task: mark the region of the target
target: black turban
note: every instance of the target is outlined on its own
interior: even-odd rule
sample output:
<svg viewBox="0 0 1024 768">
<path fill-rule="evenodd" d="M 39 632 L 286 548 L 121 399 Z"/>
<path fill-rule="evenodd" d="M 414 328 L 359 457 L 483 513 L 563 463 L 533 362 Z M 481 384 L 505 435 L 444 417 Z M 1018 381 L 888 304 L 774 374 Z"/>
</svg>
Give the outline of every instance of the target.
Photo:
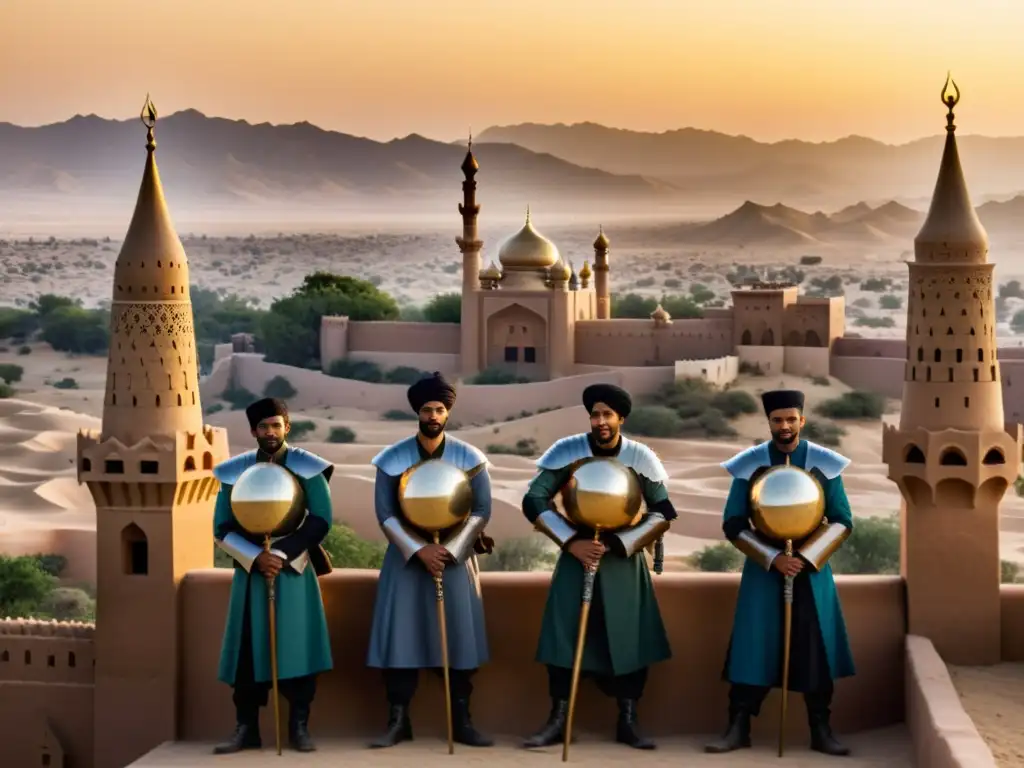
<svg viewBox="0 0 1024 768">
<path fill-rule="evenodd" d="M 804 408 L 805 398 L 804 393 L 797 390 L 775 390 L 762 393 L 762 402 L 766 416 L 770 416 L 772 412 L 777 410 L 794 408 L 798 409 L 802 412 Z"/>
<path fill-rule="evenodd" d="M 610 384 L 599 383 L 586 387 L 582 394 L 583 403 L 588 412 L 592 412 L 595 405 L 600 402 L 606 404 L 622 418 L 627 418 L 631 411 L 632 403 L 631 396 L 623 388 Z"/>
<path fill-rule="evenodd" d="M 282 416 L 287 421 L 289 417 L 287 406 L 284 401 L 276 398 L 264 398 L 253 403 L 246 408 L 246 415 L 250 425 L 251 430 L 255 430 L 257 426 L 262 420 L 278 416 Z"/>
<path fill-rule="evenodd" d="M 440 372 L 435 372 L 431 375 L 423 378 L 409 387 L 407 395 L 409 403 L 414 412 L 418 412 L 426 403 L 434 401 L 441 403 L 450 411 L 456 400 L 456 388 L 444 378 Z"/>
</svg>

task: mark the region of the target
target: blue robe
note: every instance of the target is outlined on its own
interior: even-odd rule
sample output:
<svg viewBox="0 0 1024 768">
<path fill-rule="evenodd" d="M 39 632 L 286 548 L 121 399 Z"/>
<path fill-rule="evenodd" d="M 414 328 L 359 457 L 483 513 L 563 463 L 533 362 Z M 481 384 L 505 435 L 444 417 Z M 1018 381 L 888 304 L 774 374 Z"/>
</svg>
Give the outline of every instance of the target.
<svg viewBox="0 0 1024 768">
<path fill-rule="evenodd" d="M 407 562 L 398 547 L 389 542 L 380 571 L 366 665 L 372 668 L 400 668 L 421 669 L 442 667 L 442 659 L 434 579 L 415 554 Z M 464 563 L 447 563 L 442 576 L 448 639 L 449 665 L 451 669 L 473 670 L 490 660 L 483 605 L 475 557 L 471 556 Z M 398 498 L 399 475 L 390 475 L 378 467 L 375 486 L 375 509 L 378 521 L 382 526 L 389 518 L 401 516 Z M 473 500 L 472 516 L 489 520 L 491 512 L 491 488 L 486 466 L 471 478 L 470 484 Z M 438 452 L 429 457 L 421 450 L 420 458 L 442 459 L 446 445 L 457 440 L 447 435 Z"/>
<path fill-rule="evenodd" d="M 725 676 L 731 683 L 774 688 L 780 684 L 783 647 L 783 575 L 773 568 L 767 571 L 760 565 L 747 557 L 742 573 L 730 646 L 726 663 Z M 813 603 L 831 679 L 854 676 L 855 669 L 839 598 L 830 565 L 826 564 L 819 572 L 807 565 L 797 578 L 809 580 Z M 853 516 L 840 474 L 830 480 L 815 471 L 814 476 L 821 482 L 825 497 L 825 516 L 830 523 L 839 523 L 853 530 Z M 750 481 L 734 477 L 725 507 L 723 522 L 750 518 Z M 808 454 L 808 442 L 802 441 L 790 456 L 792 465 L 805 468 Z M 785 464 L 785 455 L 770 445 L 769 454 L 772 465 Z M 794 608 L 794 634 L 800 631 L 801 621 Z M 794 653 L 793 665 L 801 663 Z"/>
</svg>

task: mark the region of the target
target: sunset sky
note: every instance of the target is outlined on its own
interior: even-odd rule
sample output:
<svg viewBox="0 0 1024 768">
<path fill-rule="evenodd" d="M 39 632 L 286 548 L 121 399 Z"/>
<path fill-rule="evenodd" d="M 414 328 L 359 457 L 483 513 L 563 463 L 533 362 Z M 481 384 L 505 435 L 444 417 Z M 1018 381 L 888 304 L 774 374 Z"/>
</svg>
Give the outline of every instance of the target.
<svg viewBox="0 0 1024 768">
<path fill-rule="evenodd" d="M 1020 0 L 321 0 L 0 0 L 0 121 L 34 125 L 63 120 L 77 113 L 123 118 L 137 115 L 148 90 L 163 115 L 191 107 L 210 115 L 283 123 L 307 120 L 323 127 L 385 140 L 414 132 L 449 141 L 500 123 L 593 121 L 617 127 L 653 131 L 693 126 L 773 141 L 786 138 L 829 140 L 855 133 L 897 143 L 940 132 L 944 123 L 939 96 L 948 68 L 964 92 L 958 120 L 964 133 L 1024 136 L 1024 6 Z"/>
</svg>

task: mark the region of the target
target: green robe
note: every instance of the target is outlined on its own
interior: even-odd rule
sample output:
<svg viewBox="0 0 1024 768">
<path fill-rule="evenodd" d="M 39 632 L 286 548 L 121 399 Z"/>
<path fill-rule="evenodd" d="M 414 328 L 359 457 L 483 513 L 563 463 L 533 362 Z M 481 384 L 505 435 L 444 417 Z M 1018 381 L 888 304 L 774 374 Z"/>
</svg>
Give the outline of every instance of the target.
<svg viewBox="0 0 1024 768">
<path fill-rule="evenodd" d="M 593 600 L 600 601 L 604 619 L 602 627 L 590 621 L 581 666 L 582 671 L 608 676 L 625 675 L 671 658 L 671 651 L 643 550 L 628 558 L 621 557 L 611 550 L 602 558 L 597 575 Z M 536 657 L 537 662 L 557 667 L 572 668 L 580 618 L 584 572 L 582 562 L 564 550 L 559 557 L 553 574 L 545 609 Z M 524 499 L 524 509 L 529 508 L 537 515 L 551 507 L 551 501 L 570 479 L 571 465 L 559 470 L 542 470 L 532 482 Z M 650 507 L 669 498 L 665 485 L 651 481 L 639 475 L 645 502 Z M 587 536 L 587 531 L 580 529 L 580 536 Z"/>
<path fill-rule="evenodd" d="M 783 648 L 784 576 L 773 568 L 767 571 L 760 565 L 747 557 L 742 574 L 725 674 L 730 683 L 772 687 L 780 684 Z M 835 679 L 855 675 L 855 669 L 839 598 L 830 565 L 826 564 L 819 572 L 807 565 L 797 579 L 809 579 L 821 635 L 831 677 Z M 830 481 L 818 472 L 813 473 L 824 489 L 826 520 L 853 528 L 853 516 L 840 474 Z M 733 478 L 722 522 L 737 518 L 750 519 L 750 481 Z M 804 469 L 807 455 L 807 442 L 802 440 L 789 458 L 793 465 Z M 785 455 L 771 445 L 769 452 L 773 465 L 785 464 Z"/>
<path fill-rule="evenodd" d="M 278 675 L 279 679 L 307 676 L 331 669 L 333 665 L 328 629 L 319 584 L 312 563 L 308 563 L 301 574 L 286 564 L 276 579 L 276 611 Z M 247 593 L 253 652 L 253 673 L 256 682 L 269 682 L 271 678 L 267 582 L 254 565 L 250 573 L 235 565 L 218 673 L 219 680 L 230 685 L 234 684 L 238 661 Z M 332 509 L 328 481 L 322 474 L 309 479 L 296 476 L 304 492 L 309 513 L 322 519 L 331 527 Z M 232 486 L 222 484 L 216 503 L 214 519 L 215 536 L 233 521 L 230 500 Z"/>
</svg>

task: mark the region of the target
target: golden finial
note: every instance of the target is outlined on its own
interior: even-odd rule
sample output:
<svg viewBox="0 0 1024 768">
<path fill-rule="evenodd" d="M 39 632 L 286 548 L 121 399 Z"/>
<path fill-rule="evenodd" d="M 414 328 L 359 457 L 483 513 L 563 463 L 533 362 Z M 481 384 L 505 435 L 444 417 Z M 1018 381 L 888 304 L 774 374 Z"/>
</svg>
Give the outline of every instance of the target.
<svg viewBox="0 0 1024 768">
<path fill-rule="evenodd" d="M 951 131 L 955 130 L 953 109 L 958 103 L 960 99 L 960 92 L 958 87 L 952 78 L 950 72 L 947 72 L 947 79 L 941 94 L 942 102 L 948 107 L 947 122 L 947 131 Z"/>
<path fill-rule="evenodd" d="M 473 137 L 471 126 L 469 130 L 468 145 L 468 149 L 470 152 L 472 151 Z"/>
<path fill-rule="evenodd" d="M 529 225 L 531 220 L 530 207 L 529 203 L 528 205 L 527 203 L 526 210 L 526 219 L 525 224 Z"/>
<path fill-rule="evenodd" d="M 152 151 L 156 148 L 156 144 L 154 137 L 154 129 L 158 115 L 155 105 L 152 101 L 148 92 L 140 117 L 141 121 L 147 128 L 147 150 Z"/>
</svg>

